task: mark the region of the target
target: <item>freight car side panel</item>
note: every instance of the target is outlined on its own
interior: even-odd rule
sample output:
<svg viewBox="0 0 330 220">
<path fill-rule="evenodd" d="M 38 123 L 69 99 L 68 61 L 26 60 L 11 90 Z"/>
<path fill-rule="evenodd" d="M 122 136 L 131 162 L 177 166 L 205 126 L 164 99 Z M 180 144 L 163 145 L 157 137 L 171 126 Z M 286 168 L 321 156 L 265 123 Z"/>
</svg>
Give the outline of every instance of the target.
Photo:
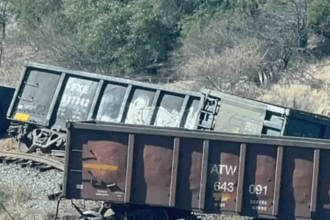
<svg viewBox="0 0 330 220">
<path fill-rule="evenodd" d="M 21 83 L 19 87 L 19 91 L 12 102 L 12 107 L 8 113 L 7 116 L 13 120 L 19 120 L 34 124 L 40 125 L 48 129 L 54 126 L 64 129 L 66 120 L 78 121 L 95 119 L 106 122 L 120 122 L 130 124 L 148 125 L 172 127 L 183 127 L 191 129 L 196 129 L 195 125 L 202 102 L 202 97 L 200 93 L 167 90 L 159 86 L 106 76 L 99 75 L 77 71 L 73 71 L 61 68 L 31 63 L 28 63 L 23 69 Z M 22 120 L 22 115 L 28 115 L 27 120 Z M 16 112 L 20 114 L 18 118 Z"/>
<path fill-rule="evenodd" d="M 283 132 L 285 108 L 252 100 L 224 93 L 203 88 L 201 92 L 206 96 L 206 100 L 212 100 L 219 110 L 212 112 L 208 111 L 200 116 L 198 129 L 203 129 L 202 123 L 209 118 L 213 119 L 208 122 L 212 124 L 205 130 L 213 130 L 221 132 L 226 132 L 244 134 L 265 134 L 275 136 L 282 136 Z"/>
<path fill-rule="evenodd" d="M 9 122 L 6 117 L 7 112 L 14 94 L 15 90 L 15 88 L 6 86 L 0 85 L 0 104 L 1 102 L 0 109 L 0 134 L 3 133 L 5 133 L 9 126 Z"/>
<path fill-rule="evenodd" d="M 266 107 L 258 105 L 251 105 L 247 103 L 238 102 L 234 100 L 222 99 L 220 109 L 218 115 L 220 116 L 216 119 L 214 130 L 225 132 L 233 133 L 250 134 L 261 134 L 266 113 Z"/>
<path fill-rule="evenodd" d="M 63 93 L 58 106 L 54 111 L 56 112 L 56 118 L 55 125 L 64 127 L 67 120 L 71 120 L 75 121 L 80 120 L 87 120 L 94 98 L 98 84 L 97 82 L 90 80 L 73 77 L 69 77 L 65 84 Z"/>
<path fill-rule="evenodd" d="M 17 114 L 25 114 L 30 116 L 28 121 L 34 123 L 42 125 L 46 125 L 47 121 L 46 119 L 48 114 L 51 109 L 52 100 L 54 99 L 54 95 L 58 85 L 61 75 L 53 72 L 45 71 L 41 71 L 33 69 L 27 69 L 27 70 L 23 77 L 21 86 L 20 87 L 15 101 L 15 105 L 12 114 L 13 119 L 17 119 Z"/>
<path fill-rule="evenodd" d="M 108 84 L 106 86 L 102 96 L 96 117 L 96 120 L 107 122 L 121 122 L 121 120 L 122 110 L 121 109 L 125 99 L 125 96 L 127 100 L 128 93 L 127 90 L 127 86 L 123 85 L 115 84 Z"/>
<path fill-rule="evenodd" d="M 144 204 L 166 207 L 174 207 L 187 210 L 199 209 L 206 213 L 229 214 L 236 214 L 263 218 L 294 219 L 325 219 L 330 216 L 329 177 L 329 141 L 310 139 L 293 139 L 281 137 L 251 136 L 233 135 L 209 132 L 193 132 L 138 126 L 133 126 L 109 124 L 96 125 L 92 123 L 69 123 L 69 131 L 64 188 L 64 193 L 67 198 L 88 199 L 119 203 Z"/>
<path fill-rule="evenodd" d="M 330 122 L 330 118 L 317 115 L 314 115 L 310 113 L 301 112 L 296 110 L 290 110 L 286 120 L 286 124 L 285 128 L 284 135 L 289 136 L 309 137 L 314 138 L 330 139 L 330 128 L 329 130 Z"/>
<path fill-rule="evenodd" d="M 244 134 L 265 134 L 275 136 L 294 136 L 315 138 L 330 139 L 330 118 L 325 116 L 310 113 L 298 110 L 275 105 L 268 103 L 245 98 L 203 88 L 201 91 L 209 100 L 216 100 L 219 110 L 218 112 L 210 112 L 207 114 L 208 118 L 212 118 L 212 125 L 205 129 L 208 130 L 213 130 L 221 132 L 223 131 Z M 203 113 L 198 121 L 202 124 L 207 118 Z M 197 128 L 202 130 L 202 125 Z"/>
</svg>

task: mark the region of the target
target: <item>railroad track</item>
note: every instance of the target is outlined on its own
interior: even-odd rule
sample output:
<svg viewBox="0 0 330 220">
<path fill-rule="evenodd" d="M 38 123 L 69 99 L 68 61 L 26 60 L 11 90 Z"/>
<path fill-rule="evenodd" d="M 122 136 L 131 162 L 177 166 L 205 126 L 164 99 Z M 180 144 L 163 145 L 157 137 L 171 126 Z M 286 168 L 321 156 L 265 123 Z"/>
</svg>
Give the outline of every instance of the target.
<svg viewBox="0 0 330 220">
<path fill-rule="evenodd" d="M 64 171 L 64 164 L 56 160 L 52 159 L 46 157 L 33 154 L 29 154 L 16 152 L 0 152 L 0 159 L 4 164 L 8 164 L 10 163 L 15 164 L 21 167 L 24 166 L 30 167 L 34 167 L 39 170 L 41 171 L 53 168 L 55 168 L 59 170 Z"/>
<path fill-rule="evenodd" d="M 38 155 L 32 154 L 28 154 L 16 152 L 0 152 L 0 162 L 1 162 L 6 165 L 12 164 L 16 165 L 21 168 L 24 167 L 28 167 L 34 169 L 35 169 L 41 172 L 52 169 L 57 169 L 61 171 L 64 171 L 64 164 L 59 161 L 57 161 L 53 159 Z M 55 200 L 61 196 L 63 192 L 57 192 L 59 193 L 54 193 L 43 196 L 38 196 L 34 195 L 33 198 L 38 199 Z"/>
</svg>

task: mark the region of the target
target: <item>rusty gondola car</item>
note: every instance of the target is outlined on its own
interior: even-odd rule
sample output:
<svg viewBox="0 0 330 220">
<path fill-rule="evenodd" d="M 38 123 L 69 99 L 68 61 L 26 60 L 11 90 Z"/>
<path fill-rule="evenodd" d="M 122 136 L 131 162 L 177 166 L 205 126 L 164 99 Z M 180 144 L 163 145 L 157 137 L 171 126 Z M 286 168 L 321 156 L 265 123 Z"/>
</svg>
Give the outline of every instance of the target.
<svg viewBox="0 0 330 220">
<path fill-rule="evenodd" d="M 161 86 L 113 77 L 72 70 L 29 62 L 26 62 L 23 67 L 21 80 L 6 116 L 12 121 L 8 132 L 18 140 L 19 151 L 30 153 L 36 148 L 40 148 L 44 150 L 54 149 L 64 149 L 66 137 L 65 125 L 66 121 L 81 121 L 94 119 L 102 121 L 132 124 L 141 124 L 159 126 L 178 127 L 194 129 L 203 98 L 200 93 L 168 89 Z"/>
<path fill-rule="evenodd" d="M 12 100 L 15 90 L 15 88 L 9 86 L 1 85 L 0 86 L 0 134 L 5 134 L 7 129 L 8 129 L 10 122 L 6 117 L 7 112 L 10 104 Z"/>
<path fill-rule="evenodd" d="M 223 132 L 246 134 L 252 134 L 256 135 L 263 134 L 275 136 L 294 136 L 326 139 L 330 139 L 330 118 L 326 116 L 311 113 L 264 102 L 258 101 L 204 88 L 200 91 L 205 97 L 205 103 L 204 108 L 208 108 L 212 110 L 202 112 L 197 125 L 197 129 L 208 130 Z"/>
<path fill-rule="evenodd" d="M 211 132 L 212 131 L 188 131 L 181 129 L 94 122 L 87 123 L 68 122 L 68 145 L 66 149 L 66 162 L 63 195 L 68 198 L 105 201 L 105 208 L 110 206 L 114 211 L 117 219 L 155 219 L 159 220 L 183 218 L 189 219 L 194 217 L 189 215 L 191 211 L 207 213 L 234 214 L 259 218 L 280 219 L 330 219 L 329 175 L 330 165 L 330 140 L 295 137 L 279 137 L 263 135 L 247 135 Z M 104 213 L 104 209 L 99 213 L 89 213 L 87 215 L 97 217 Z"/>
</svg>

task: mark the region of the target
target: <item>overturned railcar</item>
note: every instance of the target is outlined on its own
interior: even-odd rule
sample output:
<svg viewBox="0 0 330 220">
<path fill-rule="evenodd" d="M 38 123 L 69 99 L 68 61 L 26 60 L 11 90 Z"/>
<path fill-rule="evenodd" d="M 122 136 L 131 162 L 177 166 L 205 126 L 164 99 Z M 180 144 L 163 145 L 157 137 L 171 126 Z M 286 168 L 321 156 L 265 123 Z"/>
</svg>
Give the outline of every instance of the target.
<svg viewBox="0 0 330 220">
<path fill-rule="evenodd" d="M 108 124 L 93 122 L 88 123 L 68 122 L 68 145 L 66 149 L 66 162 L 63 194 L 67 198 L 103 201 L 111 206 L 118 218 L 125 216 L 129 219 L 169 219 L 184 218 L 191 219 L 190 211 L 206 213 L 230 214 L 269 219 L 330 219 L 330 174 L 330 140 L 292 137 L 259 136 L 221 133 L 206 131 L 186 131 L 182 129 L 157 128 L 149 126 L 132 126 L 121 124 Z"/>
<path fill-rule="evenodd" d="M 12 100 L 15 90 L 15 88 L 13 87 L 2 85 L 0 85 L 0 135 L 2 134 L 6 134 L 6 130 L 8 129 L 10 122 L 6 117 L 7 112 L 10 104 Z"/>
<path fill-rule="evenodd" d="M 246 134 L 263 134 L 275 136 L 294 136 L 315 138 L 330 139 L 330 118 L 326 116 L 311 113 L 264 102 L 258 101 L 203 88 L 201 92 L 205 97 L 205 103 L 204 107 L 206 111 L 201 112 L 197 125 L 197 129 L 208 130 L 223 132 Z"/>
<path fill-rule="evenodd" d="M 65 146 L 66 134 L 65 121 L 73 121 L 98 120 L 107 122 L 174 127 L 179 127 L 191 129 L 195 128 L 197 118 L 202 104 L 202 95 L 199 93 L 165 89 L 165 87 L 118 78 L 71 70 L 57 67 L 26 62 L 22 71 L 22 77 L 6 116 L 12 121 L 8 132 L 17 139 L 19 150 L 23 152 L 32 152 L 36 147 L 45 150 L 54 148 L 61 149 Z"/>
</svg>

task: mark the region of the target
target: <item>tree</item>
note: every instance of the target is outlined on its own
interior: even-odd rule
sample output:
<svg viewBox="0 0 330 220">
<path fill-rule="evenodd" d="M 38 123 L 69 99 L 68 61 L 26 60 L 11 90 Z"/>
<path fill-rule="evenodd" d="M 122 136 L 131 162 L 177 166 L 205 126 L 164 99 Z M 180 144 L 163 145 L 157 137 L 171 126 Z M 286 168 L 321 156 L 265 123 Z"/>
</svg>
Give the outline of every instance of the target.
<svg viewBox="0 0 330 220">
<path fill-rule="evenodd" d="M 44 18 L 58 11 L 62 8 L 63 2 L 62 0 L 10 0 L 11 4 L 10 9 L 12 14 L 18 15 L 17 16 L 17 21 L 21 24 L 23 24 L 28 27 L 36 29 L 41 23 L 43 18 Z"/>
<path fill-rule="evenodd" d="M 0 3 L 0 24 L 2 28 L 2 38 L 0 42 L 0 66 L 1 64 L 1 63 L 3 55 L 5 42 L 6 34 L 6 26 L 8 22 L 8 15 L 9 17 L 8 10 L 8 4 L 9 0 L 1 0 Z"/>
<path fill-rule="evenodd" d="M 307 13 L 308 11 L 308 21 L 311 23 L 319 24 L 324 23 L 329 23 L 330 21 L 330 1 L 326 0 L 310 0 L 309 3 Z"/>
<path fill-rule="evenodd" d="M 151 1 L 147 0 L 134 1 L 104 0 L 68 0 L 65 5 L 66 13 L 70 18 L 76 21 L 79 31 L 79 38 L 82 43 L 86 47 L 89 54 L 94 56 L 99 61 L 100 65 L 104 65 L 113 71 L 126 72 L 126 73 L 143 71 L 149 65 L 164 60 L 171 49 L 175 41 L 175 36 L 172 30 L 163 23 L 158 5 Z"/>
</svg>

